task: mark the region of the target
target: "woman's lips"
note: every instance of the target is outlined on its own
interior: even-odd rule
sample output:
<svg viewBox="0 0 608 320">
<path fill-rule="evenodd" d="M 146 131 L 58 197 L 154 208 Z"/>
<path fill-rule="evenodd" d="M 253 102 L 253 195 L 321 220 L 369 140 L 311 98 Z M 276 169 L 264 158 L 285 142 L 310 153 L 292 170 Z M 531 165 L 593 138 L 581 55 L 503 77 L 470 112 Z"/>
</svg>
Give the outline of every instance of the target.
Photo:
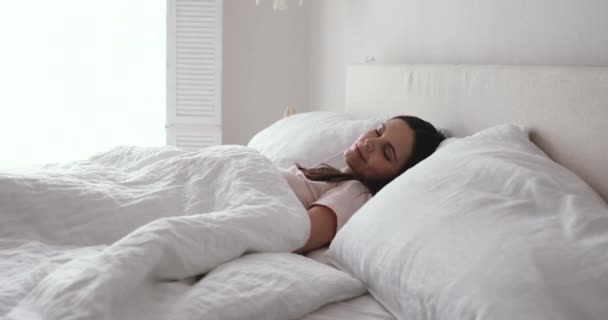
<svg viewBox="0 0 608 320">
<path fill-rule="evenodd" d="M 366 162 L 366 159 L 364 158 L 362 153 L 357 145 L 355 145 L 355 149 L 360 158 L 365 162 Z"/>
</svg>

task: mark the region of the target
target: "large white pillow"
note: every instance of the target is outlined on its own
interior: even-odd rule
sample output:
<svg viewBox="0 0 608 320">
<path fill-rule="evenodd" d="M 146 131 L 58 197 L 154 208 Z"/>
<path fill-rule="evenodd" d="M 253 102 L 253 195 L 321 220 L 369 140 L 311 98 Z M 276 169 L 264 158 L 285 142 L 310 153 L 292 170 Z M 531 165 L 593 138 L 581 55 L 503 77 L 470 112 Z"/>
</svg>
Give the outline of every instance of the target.
<svg viewBox="0 0 608 320">
<path fill-rule="evenodd" d="M 372 119 L 358 119 L 352 115 L 344 113 L 316 111 L 298 114 L 281 119 L 258 133 L 249 141 L 248 146 L 256 149 L 280 167 L 284 168 L 289 167 L 297 163 L 305 167 L 313 167 L 323 162 L 340 169 L 346 165 L 343 158 L 343 152 L 365 131 L 380 124 L 384 118 Z"/>
<path fill-rule="evenodd" d="M 356 213 L 337 235 L 330 247 L 329 254 L 337 265 L 363 281 L 375 298 L 399 319 L 556 320 L 591 319 L 608 320 L 608 206 L 593 190 L 572 172 L 552 161 L 528 139 L 527 132 L 517 126 L 505 125 L 488 129 L 467 138 L 446 140 L 433 155 L 405 173 L 386 187 Z"/>
</svg>

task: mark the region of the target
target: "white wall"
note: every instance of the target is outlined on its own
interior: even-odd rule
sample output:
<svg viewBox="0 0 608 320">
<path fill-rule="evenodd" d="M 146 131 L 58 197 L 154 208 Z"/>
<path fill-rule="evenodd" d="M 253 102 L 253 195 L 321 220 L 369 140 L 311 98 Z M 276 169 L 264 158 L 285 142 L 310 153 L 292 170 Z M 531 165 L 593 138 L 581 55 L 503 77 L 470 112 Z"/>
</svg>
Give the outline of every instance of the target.
<svg viewBox="0 0 608 320">
<path fill-rule="evenodd" d="M 255 0 L 224 0 L 223 47 L 223 98 L 222 118 L 223 144 L 246 144 L 255 133 L 280 118 L 285 107 L 289 104 L 297 105 L 298 111 L 306 111 L 309 104 L 309 91 L 308 87 L 309 75 L 310 29 L 309 23 L 310 6 L 299 7 L 294 3 L 288 11 L 272 11 L 272 0 L 265 0 L 260 7 L 255 7 Z"/>
<path fill-rule="evenodd" d="M 312 110 L 341 110 L 344 103 L 344 85 L 345 69 L 348 64 L 363 63 L 365 56 L 374 56 L 376 63 L 443 63 L 577 65 L 608 66 L 608 0 L 462 0 L 456 1 L 434 0 L 311 0 L 311 7 L 310 99 Z"/>
<path fill-rule="evenodd" d="M 344 73 L 349 60 L 348 53 L 349 41 L 348 37 L 350 33 L 347 29 L 349 25 L 350 8 L 347 4 L 352 0 L 313 0 L 306 3 L 311 5 L 310 25 L 311 29 L 310 58 L 309 100 L 311 109 L 316 110 L 322 109 L 327 110 L 342 110 L 344 95 Z"/>
</svg>

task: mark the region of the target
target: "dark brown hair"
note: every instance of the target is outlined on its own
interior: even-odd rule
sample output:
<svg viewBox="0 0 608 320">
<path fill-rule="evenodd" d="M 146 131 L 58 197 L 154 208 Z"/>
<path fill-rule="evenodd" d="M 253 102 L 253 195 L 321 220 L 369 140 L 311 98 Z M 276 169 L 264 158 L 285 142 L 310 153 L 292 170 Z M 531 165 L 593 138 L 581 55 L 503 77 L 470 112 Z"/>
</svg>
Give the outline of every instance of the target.
<svg viewBox="0 0 608 320">
<path fill-rule="evenodd" d="M 432 124 L 419 118 L 412 116 L 398 116 L 391 119 L 399 119 L 407 123 L 414 133 L 414 141 L 412 153 L 410 157 L 403 167 L 392 178 L 381 180 L 364 180 L 352 174 L 343 173 L 338 169 L 325 164 L 314 168 L 304 168 L 297 164 L 297 168 L 310 180 L 315 181 L 338 182 L 353 180 L 357 180 L 364 184 L 370 191 L 374 195 L 395 178 L 424 159 L 431 155 L 445 138 Z"/>
</svg>

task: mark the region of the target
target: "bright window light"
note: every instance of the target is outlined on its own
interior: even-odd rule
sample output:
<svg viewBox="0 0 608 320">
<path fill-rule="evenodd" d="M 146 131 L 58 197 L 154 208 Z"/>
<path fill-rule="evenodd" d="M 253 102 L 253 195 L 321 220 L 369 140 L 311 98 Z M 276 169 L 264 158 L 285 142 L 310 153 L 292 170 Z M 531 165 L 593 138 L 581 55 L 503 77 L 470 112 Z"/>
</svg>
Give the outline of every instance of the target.
<svg viewBox="0 0 608 320">
<path fill-rule="evenodd" d="M 119 145 L 158 146 L 165 144 L 165 132 L 166 0 L 31 0 L 27 1 L 0 1 L 0 168 L 84 159 L 95 153 Z"/>
</svg>

